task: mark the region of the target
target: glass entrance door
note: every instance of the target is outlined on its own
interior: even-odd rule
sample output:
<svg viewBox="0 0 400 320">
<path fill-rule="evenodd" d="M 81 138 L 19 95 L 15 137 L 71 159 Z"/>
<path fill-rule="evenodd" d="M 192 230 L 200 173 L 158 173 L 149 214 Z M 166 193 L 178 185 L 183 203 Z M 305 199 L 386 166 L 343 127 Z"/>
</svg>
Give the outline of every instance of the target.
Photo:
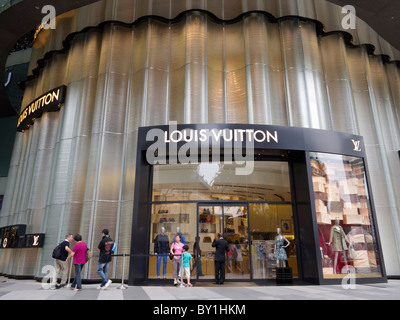
<svg viewBox="0 0 400 320">
<path fill-rule="evenodd" d="M 250 280 L 250 260 L 248 221 L 248 205 L 247 204 L 227 205 L 202 205 L 198 204 L 198 231 L 194 247 L 195 263 L 193 271 L 193 275 L 198 276 L 198 279 L 206 279 L 213 280 L 215 276 L 214 262 L 215 248 L 211 246 L 213 242 L 217 237 L 218 233 L 222 234 L 224 239 L 228 241 L 230 251 L 226 253 L 225 272 L 225 277 L 227 281 L 235 279 Z"/>
</svg>

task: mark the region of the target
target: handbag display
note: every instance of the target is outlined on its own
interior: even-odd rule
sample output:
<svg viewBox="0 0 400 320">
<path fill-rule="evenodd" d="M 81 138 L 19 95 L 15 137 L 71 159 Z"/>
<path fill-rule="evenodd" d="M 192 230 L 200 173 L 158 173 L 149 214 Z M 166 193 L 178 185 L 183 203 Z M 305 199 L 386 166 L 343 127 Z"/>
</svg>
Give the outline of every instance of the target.
<svg viewBox="0 0 400 320">
<path fill-rule="evenodd" d="M 353 244 L 350 244 L 349 247 L 348 254 L 349 258 L 353 260 L 357 258 L 356 257 L 357 255 Z"/>
</svg>

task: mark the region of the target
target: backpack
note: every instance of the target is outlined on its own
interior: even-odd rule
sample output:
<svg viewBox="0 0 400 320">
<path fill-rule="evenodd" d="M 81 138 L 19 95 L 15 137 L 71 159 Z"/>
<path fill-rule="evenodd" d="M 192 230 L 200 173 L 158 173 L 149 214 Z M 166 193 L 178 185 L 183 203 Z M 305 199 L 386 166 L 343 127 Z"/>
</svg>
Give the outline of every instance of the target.
<svg viewBox="0 0 400 320">
<path fill-rule="evenodd" d="M 62 257 L 64 248 L 63 249 L 62 245 L 64 241 L 60 243 L 54 248 L 52 255 L 53 258 L 56 259 L 60 259 Z"/>
<path fill-rule="evenodd" d="M 116 242 L 113 242 L 113 245 L 111 249 L 111 254 L 114 254 L 116 250 L 117 246 Z"/>
</svg>

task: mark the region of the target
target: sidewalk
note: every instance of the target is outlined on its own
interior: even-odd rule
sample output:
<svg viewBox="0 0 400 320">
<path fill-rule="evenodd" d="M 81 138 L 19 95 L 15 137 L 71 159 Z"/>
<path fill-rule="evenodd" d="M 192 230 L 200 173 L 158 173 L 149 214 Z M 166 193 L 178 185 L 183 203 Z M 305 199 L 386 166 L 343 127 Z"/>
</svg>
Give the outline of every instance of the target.
<svg viewBox="0 0 400 320">
<path fill-rule="evenodd" d="M 388 280 L 388 283 L 370 284 L 357 284 L 355 289 L 345 289 L 340 285 L 318 286 L 258 286 L 254 285 L 248 286 L 236 283 L 227 283 L 223 286 L 197 286 L 191 288 L 167 286 L 130 286 L 125 289 L 120 289 L 121 283 L 112 283 L 107 290 L 96 290 L 98 284 L 84 284 L 81 292 L 75 292 L 67 288 L 55 290 L 42 288 L 42 283 L 32 280 L 17 280 L 0 277 L 0 300 L 170 300 L 276 300 L 400 300 L 400 280 Z"/>
</svg>

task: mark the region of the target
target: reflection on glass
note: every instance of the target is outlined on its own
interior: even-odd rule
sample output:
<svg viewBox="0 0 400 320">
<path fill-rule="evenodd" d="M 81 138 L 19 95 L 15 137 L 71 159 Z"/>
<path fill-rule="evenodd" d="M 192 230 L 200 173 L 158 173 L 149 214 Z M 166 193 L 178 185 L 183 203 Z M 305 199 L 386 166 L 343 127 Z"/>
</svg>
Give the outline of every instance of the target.
<svg viewBox="0 0 400 320">
<path fill-rule="evenodd" d="M 324 278 L 342 278 L 349 273 L 354 273 L 358 277 L 381 277 L 379 254 L 377 248 L 373 223 L 371 217 L 371 211 L 369 197 L 367 189 L 364 164 L 361 158 L 321 153 L 310 153 L 316 213 L 318 226 L 320 249 Z"/>
<path fill-rule="evenodd" d="M 222 206 L 199 206 L 198 217 L 198 224 L 199 246 L 201 250 L 201 255 L 199 258 L 198 265 L 201 269 L 196 270 L 199 274 L 199 279 L 214 279 L 215 276 L 214 261 L 215 248 L 212 247 L 212 242 L 216 237 L 217 233 L 222 233 L 223 229 L 222 212 Z"/>
<path fill-rule="evenodd" d="M 198 175 L 201 180 L 208 186 L 212 188 L 216 179 L 221 172 L 223 165 L 219 163 L 204 163 L 197 165 Z"/>
<path fill-rule="evenodd" d="M 224 206 L 224 238 L 228 241 L 230 250 L 227 254 L 226 265 L 226 279 L 249 279 L 250 275 L 249 255 L 248 250 L 249 245 L 248 240 L 248 225 L 247 206 Z"/>
<path fill-rule="evenodd" d="M 248 233 L 247 206 L 213 206 L 206 205 L 204 206 L 199 206 L 199 211 L 198 215 L 199 219 L 199 247 L 201 251 L 201 257 L 198 265 L 201 269 L 201 273 L 198 269 L 200 279 L 214 279 L 215 275 L 214 262 L 215 250 L 212 246 L 213 240 L 217 238 L 217 234 L 221 233 L 228 242 L 230 251 L 226 254 L 225 271 L 225 277 L 227 280 L 232 279 L 250 279 L 250 271 Z"/>
<path fill-rule="evenodd" d="M 238 165 L 221 162 L 217 163 L 185 164 L 175 164 L 154 166 L 153 175 L 153 201 L 159 201 L 218 200 L 291 201 L 290 184 L 288 165 L 286 162 L 270 161 L 267 162 L 259 161 L 254 162 L 254 171 L 249 175 L 236 175 L 235 170 Z"/>
</svg>

